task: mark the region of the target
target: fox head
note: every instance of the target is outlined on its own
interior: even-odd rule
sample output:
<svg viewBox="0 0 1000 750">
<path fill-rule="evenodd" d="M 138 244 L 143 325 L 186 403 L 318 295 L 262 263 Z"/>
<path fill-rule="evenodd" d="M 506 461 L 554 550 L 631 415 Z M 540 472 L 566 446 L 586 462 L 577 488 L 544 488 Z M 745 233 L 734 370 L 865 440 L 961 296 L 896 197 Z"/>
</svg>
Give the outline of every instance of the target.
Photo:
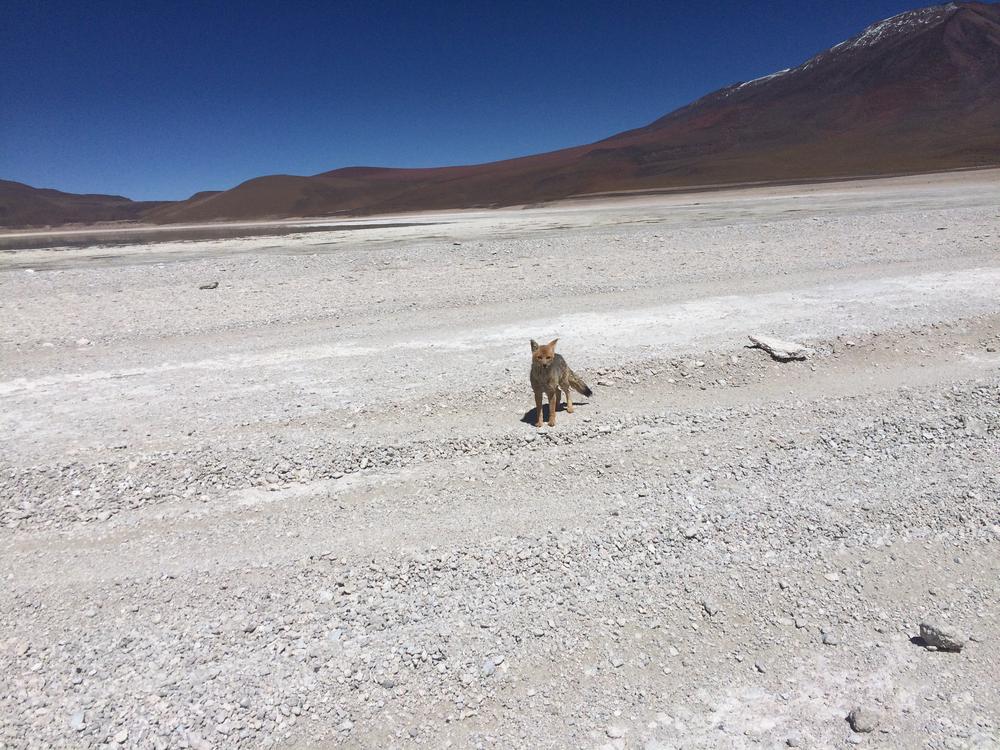
<svg viewBox="0 0 1000 750">
<path fill-rule="evenodd" d="M 533 362 L 538 364 L 544 367 L 548 367 L 552 362 L 555 355 L 555 349 L 558 339 L 553 340 L 547 344 L 541 345 L 532 338 L 531 343 L 532 356 Z"/>
</svg>

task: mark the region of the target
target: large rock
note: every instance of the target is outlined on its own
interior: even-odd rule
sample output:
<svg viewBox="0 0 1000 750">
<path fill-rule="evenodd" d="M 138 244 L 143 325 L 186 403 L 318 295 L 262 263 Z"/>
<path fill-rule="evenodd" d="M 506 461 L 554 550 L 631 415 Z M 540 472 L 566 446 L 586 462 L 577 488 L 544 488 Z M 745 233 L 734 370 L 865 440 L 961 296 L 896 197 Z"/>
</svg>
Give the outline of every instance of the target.
<svg viewBox="0 0 1000 750">
<path fill-rule="evenodd" d="M 798 343 L 786 341 L 774 337 L 763 335 L 750 335 L 749 339 L 755 346 L 766 351 L 775 359 L 779 361 L 803 360 L 814 351 Z"/>
</svg>

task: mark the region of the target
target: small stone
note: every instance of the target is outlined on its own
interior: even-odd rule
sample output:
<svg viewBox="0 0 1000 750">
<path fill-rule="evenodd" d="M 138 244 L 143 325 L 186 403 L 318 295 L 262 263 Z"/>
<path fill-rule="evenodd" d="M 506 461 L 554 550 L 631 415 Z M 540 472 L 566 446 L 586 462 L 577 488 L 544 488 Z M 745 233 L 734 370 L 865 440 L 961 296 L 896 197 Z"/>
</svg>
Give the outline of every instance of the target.
<svg viewBox="0 0 1000 750">
<path fill-rule="evenodd" d="M 618 654 L 613 654 L 608 658 L 613 667 L 618 668 L 624 665 L 624 659 Z"/>
<path fill-rule="evenodd" d="M 76 731 L 82 731 L 86 725 L 84 719 L 85 719 L 84 712 L 82 710 L 74 712 L 70 717 L 69 722 L 70 728 Z"/>
<path fill-rule="evenodd" d="M 762 673 L 766 673 L 767 669 L 766 668 L 766 664 L 760 660 L 756 660 L 755 663 L 755 667 L 758 672 Z"/>
<path fill-rule="evenodd" d="M 801 747 L 802 745 L 800 738 L 793 736 L 786 738 L 785 743 L 788 747 L 795 748 Z"/>
<path fill-rule="evenodd" d="M 853 731 L 859 733 L 870 733 L 878 726 L 879 720 L 878 714 L 873 710 L 869 708 L 857 706 L 852 709 L 846 718 Z"/>
<path fill-rule="evenodd" d="M 118 744 L 124 744 L 128 739 L 129 733 L 127 729 L 122 729 L 114 735 L 113 740 Z"/>
<path fill-rule="evenodd" d="M 986 423 L 982 420 L 975 417 L 964 417 L 964 427 L 967 434 L 977 437 L 985 437 L 988 431 Z"/>
<path fill-rule="evenodd" d="M 198 289 L 205 290 L 209 290 L 216 289 L 219 285 L 219 281 L 213 281 L 200 285 Z"/>
<path fill-rule="evenodd" d="M 702 601 L 702 607 L 705 612 L 711 617 L 718 613 L 719 609 L 718 605 L 713 600 L 707 599 Z"/>
<path fill-rule="evenodd" d="M 967 637 L 956 629 L 943 625 L 923 621 L 920 625 L 920 636 L 926 647 L 933 647 L 941 651 L 960 652 L 967 642 Z"/>
<path fill-rule="evenodd" d="M 606 733 L 608 737 L 612 739 L 616 739 L 620 738 L 624 736 L 626 732 L 625 728 L 619 725 L 608 725 L 606 728 Z"/>
<path fill-rule="evenodd" d="M 833 632 L 827 632 L 823 634 L 822 640 L 823 644 L 828 645 L 835 646 L 840 644 L 840 640 Z"/>
</svg>

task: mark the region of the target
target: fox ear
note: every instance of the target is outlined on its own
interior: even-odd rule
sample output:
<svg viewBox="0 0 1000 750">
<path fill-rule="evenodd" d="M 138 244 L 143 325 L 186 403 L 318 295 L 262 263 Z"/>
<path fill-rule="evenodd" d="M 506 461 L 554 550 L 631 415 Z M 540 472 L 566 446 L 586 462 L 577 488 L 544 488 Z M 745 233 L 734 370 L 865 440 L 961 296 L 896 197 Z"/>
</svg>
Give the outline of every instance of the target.
<svg viewBox="0 0 1000 750">
<path fill-rule="evenodd" d="M 557 338 L 548 343 L 547 347 L 554 350 L 555 346 L 559 339 Z"/>
<path fill-rule="evenodd" d="M 532 353 L 533 352 L 535 352 L 539 348 L 539 344 L 533 339 L 531 339 L 530 344 Z"/>
</svg>

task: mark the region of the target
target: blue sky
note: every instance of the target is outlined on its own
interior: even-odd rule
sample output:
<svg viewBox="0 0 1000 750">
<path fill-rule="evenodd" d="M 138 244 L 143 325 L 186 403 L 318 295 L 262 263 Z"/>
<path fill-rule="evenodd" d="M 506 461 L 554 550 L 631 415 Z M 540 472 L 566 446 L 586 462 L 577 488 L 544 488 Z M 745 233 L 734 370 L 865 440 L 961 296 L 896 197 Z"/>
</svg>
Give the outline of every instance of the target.
<svg viewBox="0 0 1000 750">
<path fill-rule="evenodd" d="M 311 174 L 350 165 L 423 166 L 483 162 L 590 142 L 649 122 L 711 90 L 797 64 L 880 19 L 918 6 L 892 1 L 778 0 L 771 2 L 468 2 L 464 3 L 296 2 L 57 2 L 5 0 L 0 17 L 0 178 L 69 191 L 115 193 L 138 199 L 179 199 L 203 189 L 224 189 L 265 173 Z"/>
</svg>

